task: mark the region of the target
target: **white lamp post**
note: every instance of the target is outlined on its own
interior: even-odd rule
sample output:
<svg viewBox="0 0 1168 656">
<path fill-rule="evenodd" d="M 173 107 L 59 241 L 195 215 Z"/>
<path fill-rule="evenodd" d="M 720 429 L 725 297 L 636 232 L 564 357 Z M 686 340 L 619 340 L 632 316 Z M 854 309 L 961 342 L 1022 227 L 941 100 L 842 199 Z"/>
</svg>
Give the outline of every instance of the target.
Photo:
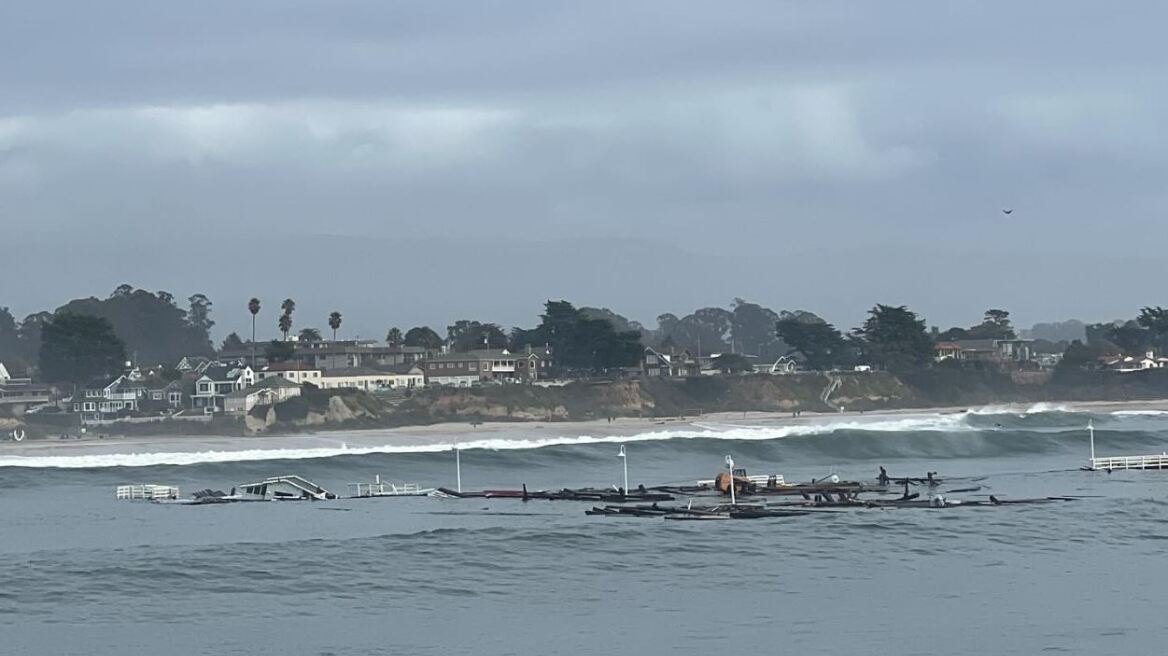
<svg viewBox="0 0 1168 656">
<path fill-rule="evenodd" d="M 454 449 L 456 456 L 456 474 L 457 490 L 460 494 L 462 492 L 461 481 L 460 448 L 458 442 L 454 443 Z"/>
<path fill-rule="evenodd" d="M 1091 460 L 1090 464 L 1091 468 L 1094 468 L 1096 455 L 1095 448 L 1095 439 L 1094 441 L 1095 432 L 1093 424 L 1093 419 L 1089 419 L 1088 430 L 1089 428 L 1090 448 L 1090 456 Z"/>
<path fill-rule="evenodd" d="M 731 504 L 736 506 L 735 483 L 733 471 L 734 463 L 733 459 L 731 455 L 725 455 L 725 461 L 729 476 L 729 483 L 731 498 Z"/>
<path fill-rule="evenodd" d="M 623 463 L 623 478 L 624 482 L 623 495 L 628 496 L 629 489 L 627 457 L 625 445 L 621 445 L 618 457 L 622 459 Z"/>
</svg>

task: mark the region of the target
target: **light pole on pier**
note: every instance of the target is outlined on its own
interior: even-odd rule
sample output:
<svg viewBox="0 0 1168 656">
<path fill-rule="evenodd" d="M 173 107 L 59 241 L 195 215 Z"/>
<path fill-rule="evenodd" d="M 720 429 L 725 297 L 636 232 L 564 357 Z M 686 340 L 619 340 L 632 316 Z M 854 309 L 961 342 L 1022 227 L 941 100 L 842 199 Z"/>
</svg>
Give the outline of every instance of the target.
<svg viewBox="0 0 1168 656">
<path fill-rule="evenodd" d="M 460 449 L 460 448 L 457 442 L 454 445 L 454 449 L 456 456 L 456 478 L 457 490 L 460 494 L 462 492 L 461 479 Z"/>
<path fill-rule="evenodd" d="M 1091 467 L 1094 468 L 1096 455 L 1095 448 L 1095 432 L 1093 424 L 1093 419 L 1089 419 L 1088 429 L 1089 431 Z"/>
<path fill-rule="evenodd" d="M 624 482 L 623 495 L 627 497 L 629 489 L 627 457 L 625 445 L 621 445 L 618 457 L 622 459 L 623 463 L 623 478 Z"/>
<path fill-rule="evenodd" d="M 729 483 L 732 506 L 736 504 L 735 487 L 735 483 L 733 471 L 734 463 L 733 459 L 731 455 L 725 455 L 725 461 L 729 477 Z"/>
</svg>

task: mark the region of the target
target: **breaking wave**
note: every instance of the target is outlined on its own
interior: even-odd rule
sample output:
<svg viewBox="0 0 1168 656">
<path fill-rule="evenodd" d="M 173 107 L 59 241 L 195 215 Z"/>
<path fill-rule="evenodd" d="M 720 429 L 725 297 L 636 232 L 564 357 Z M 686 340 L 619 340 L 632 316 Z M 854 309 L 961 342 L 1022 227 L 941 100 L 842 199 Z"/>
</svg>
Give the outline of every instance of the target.
<svg viewBox="0 0 1168 656">
<path fill-rule="evenodd" d="M 980 429 L 968 424 L 961 413 L 920 415 L 868 420 L 862 419 L 776 426 L 709 423 L 693 423 L 692 428 L 653 431 L 630 435 L 590 435 L 531 438 L 501 438 L 459 441 L 458 448 L 463 450 L 478 449 L 500 451 L 530 450 L 548 447 L 616 443 L 694 440 L 764 441 L 793 437 L 823 435 L 841 432 L 909 433 L 975 431 Z M 343 442 L 332 447 L 149 452 L 48 456 L 0 456 L 0 467 L 82 469 L 120 467 L 147 467 L 163 465 L 192 465 L 209 463 L 315 459 L 374 454 L 447 453 L 456 447 L 452 440 L 421 445 L 392 444 L 349 446 Z"/>
<path fill-rule="evenodd" d="M 425 445 L 416 443 L 417 436 L 378 435 L 369 433 L 320 435 L 325 444 L 298 447 L 273 436 L 264 448 L 201 449 L 197 437 L 188 445 L 179 440 L 166 440 L 165 446 L 137 445 L 143 452 L 7 455 L 0 448 L 0 471 L 6 468 L 102 469 L 320 459 L 387 454 L 437 454 L 457 449 L 507 452 L 620 443 L 685 441 L 687 450 L 703 450 L 724 440 L 766 448 L 767 443 L 841 457 L 869 453 L 894 455 L 899 448 L 931 455 L 974 452 L 985 454 L 1033 449 L 1045 440 L 1081 442 L 1089 416 L 1112 442 L 1148 434 L 1147 419 L 1168 416 L 1168 410 L 1129 410 L 1098 414 L 1072 411 L 1060 404 L 1040 403 L 1028 405 L 994 406 L 944 413 L 857 415 L 842 417 L 820 416 L 796 423 L 750 424 L 711 421 L 663 426 L 635 434 L 577 435 L 554 435 L 554 424 L 543 427 L 544 434 L 535 434 L 531 427 L 516 425 L 517 435 L 469 439 L 474 435 L 436 432 Z M 256 441 L 240 438 L 240 446 L 252 446 Z M 818 437 L 822 439 L 789 441 L 785 439 Z M 106 442 L 101 448 L 117 448 L 116 443 Z M 130 450 L 136 446 L 128 443 L 121 448 Z"/>
<path fill-rule="evenodd" d="M 1056 413 L 1076 413 L 1076 410 L 1067 405 L 1047 402 L 1040 402 L 1031 404 L 1014 404 L 992 405 L 971 409 L 965 412 L 972 415 L 1032 415 Z"/>
</svg>

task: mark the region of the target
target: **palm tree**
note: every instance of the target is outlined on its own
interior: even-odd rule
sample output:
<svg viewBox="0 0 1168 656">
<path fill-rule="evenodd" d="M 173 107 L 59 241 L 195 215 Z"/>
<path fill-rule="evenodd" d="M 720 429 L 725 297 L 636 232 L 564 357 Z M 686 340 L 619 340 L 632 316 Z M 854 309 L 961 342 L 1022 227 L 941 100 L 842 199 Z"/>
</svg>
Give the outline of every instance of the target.
<svg viewBox="0 0 1168 656">
<path fill-rule="evenodd" d="M 342 313 L 335 311 L 329 315 L 328 322 L 329 327 L 333 330 L 333 341 L 336 342 L 336 333 L 342 323 Z"/>
<path fill-rule="evenodd" d="M 309 327 L 301 330 L 298 336 L 298 340 L 302 342 L 320 342 L 322 339 L 319 329 Z"/>
<path fill-rule="evenodd" d="M 386 338 L 387 343 L 392 347 L 400 347 L 403 340 L 403 335 L 401 329 L 393 326 L 388 332 Z"/>
<path fill-rule="evenodd" d="M 252 316 L 252 328 L 251 345 L 252 355 L 251 366 L 256 367 L 256 317 L 261 308 L 261 301 L 254 297 L 249 300 L 247 308 Z"/>
<path fill-rule="evenodd" d="M 285 341 L 288 341 L 288 334 L 292 326 L 292 320 L 291 316 L 295 309 L 295 300 L 288 298 L 281 303 L 281 308 L 283 312 L 278 323 L 280 329 L 284 334 Z"/>
</svg>

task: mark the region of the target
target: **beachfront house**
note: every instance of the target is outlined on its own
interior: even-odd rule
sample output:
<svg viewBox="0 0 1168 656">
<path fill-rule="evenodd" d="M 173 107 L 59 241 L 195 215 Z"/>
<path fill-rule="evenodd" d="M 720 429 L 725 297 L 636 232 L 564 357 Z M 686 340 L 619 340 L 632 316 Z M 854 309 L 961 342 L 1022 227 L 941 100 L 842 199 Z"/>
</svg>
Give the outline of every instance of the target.
<svg viewBox="0 0 1168 656">
<path fill-rule="evenodd" d="M 673 351 L 666 353 L 657 350 L 647 346 L 643 351 L 642 364 L 642 374 L 649 377 L 670 377 L 697 376 L 701 374 L 701 366 L 697 358 L 693 357 L 688 350 Z"/>
<path fill-rule="evenodd" d="M 1033 340 L 1013 339 L 975 339 L 938 342 L 934 345 L 934 359 L 938 362 L 949 360 L 964 362 L 979 362 L 1000 365 L 1015 365 L 1034 360 L 1034 354 L 1032 348 Z"/>
<path fill-rule="evenodd" d="M 279 377 L 298 385 L 308 383 L 321 387 L 322 369 L 308 367 L 298 362 L 281 362 L 267 365 L 256 373 L 256 378 L 261 381 L 273 377 Z"/>
<path fill-rule="evenodd" d="M 934 344 L 934 357 L 935 361 L 939 362 L 947 360 L 958 360 L 962 359 L 962 350 L 960 345 L 955 342 L 949 341 L 939 341 Z"/>
<path fill-rule="evenodd" d="M 367 368 L 350 368 L 327 370 L 323 372 L 320 385 L 322 389 L 358 389 L 372 393 L 379 392 L 420 388 L 425 387 L 425 369 L 417 363 L 406 363 L 381 369 Z"/>
<path fill-rule="evenodd" d="M 1157 369 L 1168 367 L 1168 358 L 1158 356 L 1155 351 L 1150 350 L 1141 355 L 1131 356 L 1127 355 L 1111 357 L 1106 363 L 1107 369 L 1122 373 L 1127 373 Z"/>
<path fill-rule="evenodd" d="M 173 409 L 178 409 L 184 406 L 183 383 L 179 380 L 173 380 L 169 381 L 155 377 L 142 379 L 141 384 L 144 389 L 144 395 L 152 407 L 165 407 Z"/>
<path fill-rule="evenodd" d="M 463 387 L 483 382 L 516 382 L 531 383 L 547 377 L 552 361 L 544 352 L 529 349 L 525 352 L 513 353 L 506 349 L 485 349 L 458 353 L 449 353 L 436 356 L 424 362 L 426 384 Z"/>
<path fill-rule="evenodd" d="M 97 420 L 110 419 L 137 412 L 141 409 L 140 403 L 144 388 L 131 381 L 124 374 L 97 383 L 80 387 L 71 399 L 65 403 L 75 412 L 81 415 L 83 420 Z"/>
<path fill-rule="evenodd" d="M 0 364 L 0 406 L 11 415 L 18 416 L 30 409 L 48 404 L 53 399 L 53 390 L 49 386 L 34 384 L 30 378 L 13 378 L 1 362 Z"/>
<path fill-rule="evenodd" d="M 805 360 L 800 352 L 794 354 L 781 356 L 773 362 L 755 365 L 754 369 L 756 373 L 764 373 L 774 375 L 783 375 L 796 373 L 802 369 L 802 365 L 801 360 Z"/>
<path fill-rule="evenodd" d="M 210 414 L 223 411 L 227 395 L 255 384 L 257 374 L 248 366 L 215 364 L 206 368 L 194 382 L 194 392 L 191 396 L 191 408 Z"/>
<path fill-rule="evenodd" d="M 379 368 L 421 361 L 434 352 L 421 347 L 403 346 L 392 346 L 370 340 L 323 340 L 310 342 L 293 341 L 293 355 L 288 362 L 299 363 L 303 368 L 323 370 L 367 367 Z M 266 344 L 255 344 L 254 349 L 256 362 L 252 364 L 253 344 L 245 343 L 240 346 L 220 351 L 219 357 L 249 363 L 258 371 L 266 363 Z"/>
<path fill-rule="evenodd" d="M 227 394 L 224 400 L 224 411 L 229 414 L 238 414 L 250 412 L 254 407 L 270 406 L 301 395 L 303 387 L 282 377 L 274 376 L 265 379 L 245 389 L 237 390 Z"/>
</svg>

